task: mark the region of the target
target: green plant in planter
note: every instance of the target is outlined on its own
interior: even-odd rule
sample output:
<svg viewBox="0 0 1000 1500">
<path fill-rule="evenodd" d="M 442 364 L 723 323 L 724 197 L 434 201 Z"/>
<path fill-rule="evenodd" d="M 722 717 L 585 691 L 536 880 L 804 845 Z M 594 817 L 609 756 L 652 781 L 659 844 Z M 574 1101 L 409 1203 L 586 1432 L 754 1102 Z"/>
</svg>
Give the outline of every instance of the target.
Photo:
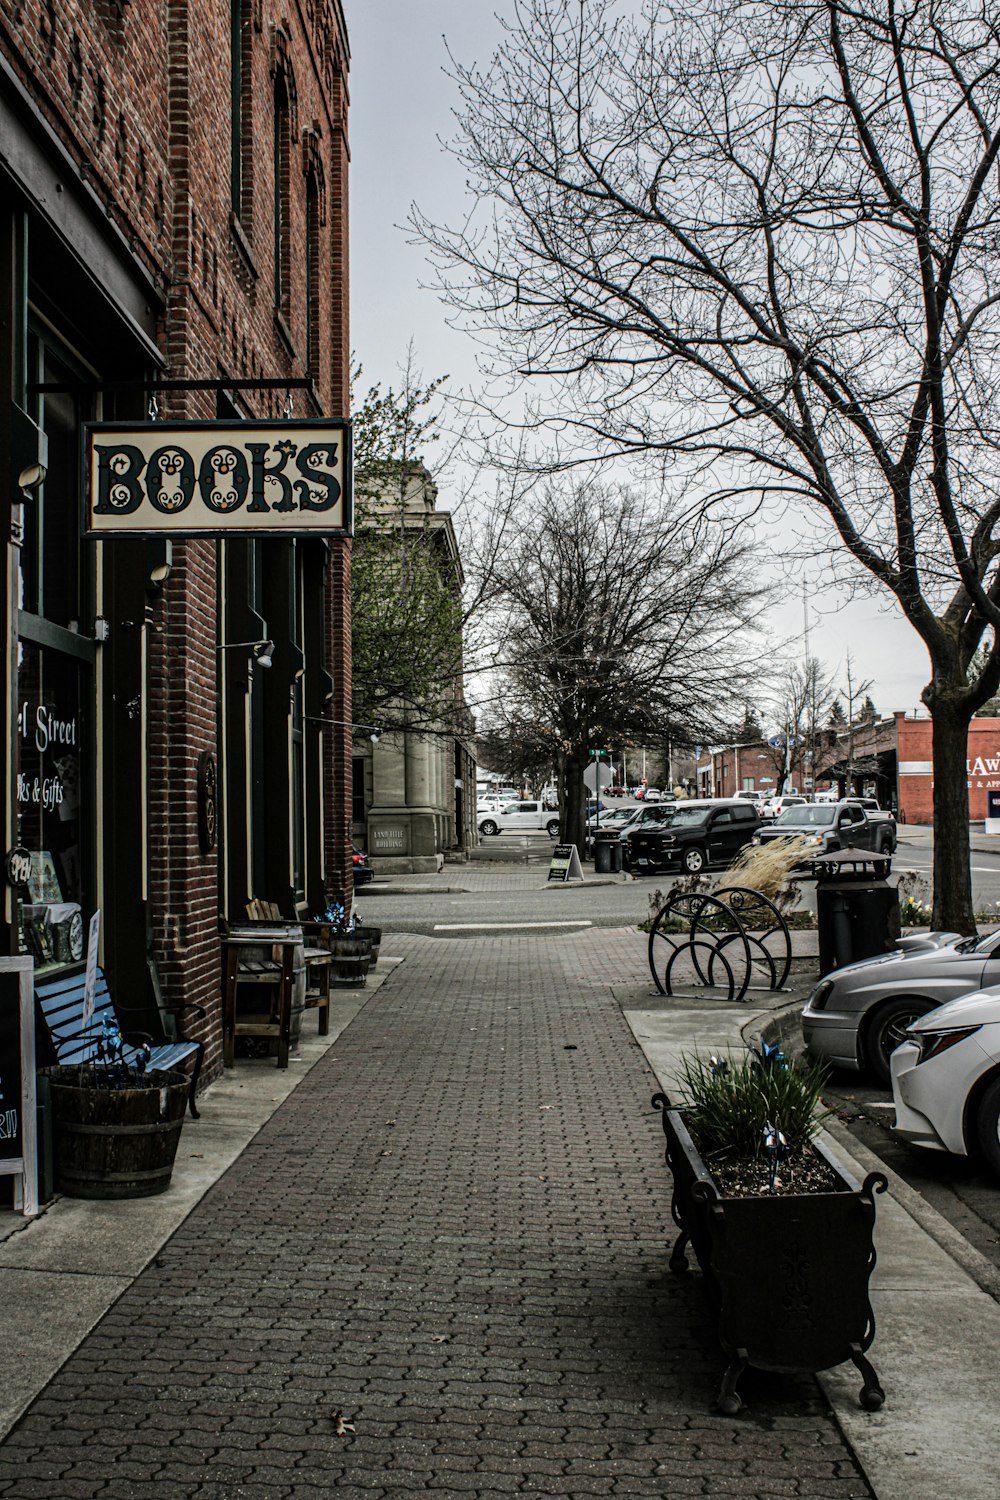
<svg viewBox="0 0 1000 1500">
<path fill-rule="evenodd" d="M 769 1125 L 780 1129 L 789 1156 L 799 1154 L 811 1143 L 828 1111 L 819 1111 L 820 1094 L 829 1074 L 825 1064 L 814 1064 L 804 1069 L 793 1066 L 764 1042 L 760 1051 L 749 1051 L 741 1060 L 683 1056 L 680 1072 L 682 1094 L 677 1104 L 707 1161 L 763 1158 L 766 1150 L 765 1138 Z"/>
<path fill-rule="evenodd" d="M 694 1250 L 716 1318 L 717 1337 L 729 1361 L 718 1390 L 717 1409 L 731 1416 L 742 1408 L 736 1385 L 746 1365 L 777 1373 L 814 1372 L 851 1360 L 864 1377 L 860 1403 L 869 1411 L 881 1407 L 885 1395 L 866 1355 L 876 1334 L 868 1287 L 874 1264 L 875 1194 L 887 1188 L 885 1175 L 871 1172 L 860 1184 L 817 1135 L 823 1115 L 817 1108 L 824 1075 L 820 1067 L 801 1070 L 789 1066 L 777 1048 L 764 1045 L 743 1059 L 684 1057 L 679 1072 L 684 1095 L 675 1109 L 664 1094 L 653 1095 L 653 1106 L 662 1111 L 667 1163 L 673 1179 L 671 1214 L 680 1232 L 669 1259 L 672 1271 L 687 1271 L 687 1245 Z"/>
</svg>

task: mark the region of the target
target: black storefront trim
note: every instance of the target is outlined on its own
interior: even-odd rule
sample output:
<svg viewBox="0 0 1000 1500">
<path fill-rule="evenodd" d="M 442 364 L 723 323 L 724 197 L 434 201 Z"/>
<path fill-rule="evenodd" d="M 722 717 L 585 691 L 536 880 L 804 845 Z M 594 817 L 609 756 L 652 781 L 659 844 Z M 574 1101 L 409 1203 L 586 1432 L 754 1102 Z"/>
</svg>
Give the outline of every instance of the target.
<svg viewBox="0 0 1000 1500">
<path fill-rule="evenodd" d="M 17 628 L 18 636 L 35 644 L 74 656 L 93 665 L 96 658 L 96 643 L 94 639 L 57 625 L 38 615 L 17 610 Z"/>
</svg>

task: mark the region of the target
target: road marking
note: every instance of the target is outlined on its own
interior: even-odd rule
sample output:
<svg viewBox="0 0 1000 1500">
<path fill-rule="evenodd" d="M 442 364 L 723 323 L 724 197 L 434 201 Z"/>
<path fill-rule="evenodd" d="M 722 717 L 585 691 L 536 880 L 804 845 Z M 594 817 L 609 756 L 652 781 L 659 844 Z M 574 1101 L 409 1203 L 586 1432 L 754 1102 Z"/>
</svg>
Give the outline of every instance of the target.
<svg viewBox="0 0 1000 1500">
<path fill-rule="evenodd" d="M 924 866 L 910 867 L 895 866 L 892 873 L 899 874 L 928 874 L 932 872 L 933 866 L 929 864 Z M 985 873 L 996 874 L 1000 872 L 996 866 L 990 867 L 969 866 L 972 873 Z"/>
<path fill-rule="evenodd" d="M 575 928 L 592 927 L 592 922 L 585 920 L 568 920 L 564 921 L 508 922 L 488 922 L 457 924 L 434 924 L 433 931 L 450 930 L 454 931 L 493 930 L 510 930 L 552 928 Z"/>
</svg>

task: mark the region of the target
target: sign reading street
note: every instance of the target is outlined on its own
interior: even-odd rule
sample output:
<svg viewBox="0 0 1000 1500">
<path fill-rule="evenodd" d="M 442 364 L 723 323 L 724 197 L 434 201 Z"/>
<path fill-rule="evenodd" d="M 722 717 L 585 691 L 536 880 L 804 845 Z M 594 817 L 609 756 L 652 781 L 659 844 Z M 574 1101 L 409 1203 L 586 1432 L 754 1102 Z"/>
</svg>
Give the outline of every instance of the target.
<svg viewBox="0 0 1000 1500">
<path fill-rule="evenodd" d="M 84 423 L 85 531 L 91 535 L 293 535 L 306 533 L 350 535 L 352 530 L 350 424 L 324 420 L 257 423 Z"/>
</svg>

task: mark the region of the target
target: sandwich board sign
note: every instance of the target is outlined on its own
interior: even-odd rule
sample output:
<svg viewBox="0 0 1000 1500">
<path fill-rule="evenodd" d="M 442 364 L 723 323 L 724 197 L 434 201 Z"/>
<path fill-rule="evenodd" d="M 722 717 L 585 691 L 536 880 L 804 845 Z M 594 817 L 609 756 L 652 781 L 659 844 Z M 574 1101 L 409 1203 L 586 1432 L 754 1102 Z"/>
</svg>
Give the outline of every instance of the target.
<svg viewBox="0 0 1000 1500">
<path fill-rule="evenodd" d="M 578 849 L 575 844 L 556 845 L 551 859 L 547 880 L 551 881 L 556 880 L 566 882 L 572 879 L 584 880 Z"/>
<path fill-rule="evenodd" d="M 33 962 L 29 956 L 0 957 L 0 1176 L 14 1176 L 14 1207 L 27 1217 L 38 1213 Z"/>
</svg>

